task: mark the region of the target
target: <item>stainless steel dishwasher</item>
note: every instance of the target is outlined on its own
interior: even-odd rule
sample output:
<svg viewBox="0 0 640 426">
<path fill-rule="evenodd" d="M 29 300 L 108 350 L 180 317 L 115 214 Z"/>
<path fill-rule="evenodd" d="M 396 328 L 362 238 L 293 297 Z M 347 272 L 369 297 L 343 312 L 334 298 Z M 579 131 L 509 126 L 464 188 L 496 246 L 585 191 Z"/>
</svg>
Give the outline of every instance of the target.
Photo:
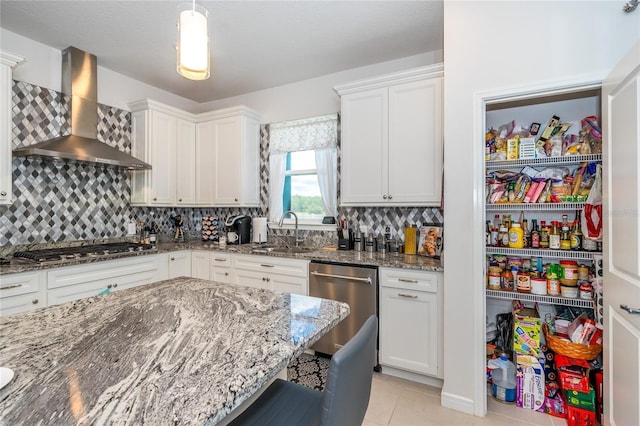
<svg viewBox="0 0 640 426">
<path fill-rule="evenodd" d="M 350 315 L 342 321 L 310 348 L 317 352 L 332 355 L 348 341 L 360 328 L 369 316 L 378 314 L 378 267 L 355 266 L 325 262 L 312 261 L 309 266 L 309 295 L 317 297 L 345 302 L 350 305 Z M 377 347 L 376 343 L 376 354 L 374 364 L 374 369 L 379 370 Z"/>
</svg>

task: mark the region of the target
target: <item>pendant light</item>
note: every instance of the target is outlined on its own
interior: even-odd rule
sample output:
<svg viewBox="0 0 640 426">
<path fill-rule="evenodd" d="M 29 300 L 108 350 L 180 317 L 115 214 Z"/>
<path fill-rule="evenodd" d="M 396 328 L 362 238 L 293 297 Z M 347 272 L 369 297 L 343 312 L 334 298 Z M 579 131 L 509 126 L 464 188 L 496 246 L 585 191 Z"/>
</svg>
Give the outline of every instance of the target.
<svg viewBox="0 0 640 426">
<path fill-rule="evenodd" d="M 204 80 L 209 78 L 210 74 L 210 55 L 208 29 L 208 12 L 204 7 L 195 4 L 195 0 L 191 3 L 184 3 L 179 6 L 178 36 L 177 53 L 177 72 L 186 78 L 193 80 Z"/>
</svg>

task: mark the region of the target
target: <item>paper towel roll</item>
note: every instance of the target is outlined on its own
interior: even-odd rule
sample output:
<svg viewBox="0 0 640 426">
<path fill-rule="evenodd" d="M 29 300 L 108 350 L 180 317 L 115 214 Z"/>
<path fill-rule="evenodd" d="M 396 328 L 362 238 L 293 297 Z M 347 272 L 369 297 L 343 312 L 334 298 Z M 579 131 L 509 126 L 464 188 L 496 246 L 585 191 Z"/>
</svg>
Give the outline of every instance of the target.
<svg viewBox="0 0 640 426">
<path fill-rule="evenodd" d="M 253 239 L 253 243 L 258 243 L 267 242 L 267 217 L 252 217 Z"/>
</svg>

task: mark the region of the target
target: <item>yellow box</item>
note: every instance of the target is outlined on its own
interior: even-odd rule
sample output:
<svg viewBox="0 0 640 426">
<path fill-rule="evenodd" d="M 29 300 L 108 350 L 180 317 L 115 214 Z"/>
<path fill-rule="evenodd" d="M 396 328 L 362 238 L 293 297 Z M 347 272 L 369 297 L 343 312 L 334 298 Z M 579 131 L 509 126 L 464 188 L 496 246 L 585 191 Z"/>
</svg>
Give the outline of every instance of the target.
<svg viewBox="0 0 640 426">
<path fill-rule="evenodd" d="M 515 138 L 512 138 L 507 140 L 507 160 L 517 160 L 519 157 L 519 139 Z"/>
<path fill-rule="evenodd" d="M 513 351 L 518 354 L 530 355 L 536 357 L 539 355 L 541 342 L 541 321 L 540 316 L 536 308 L 524 308 L 516 305 L 516 301 L 514 301 L 513 319 L 514 317 Z"/>
</svg>

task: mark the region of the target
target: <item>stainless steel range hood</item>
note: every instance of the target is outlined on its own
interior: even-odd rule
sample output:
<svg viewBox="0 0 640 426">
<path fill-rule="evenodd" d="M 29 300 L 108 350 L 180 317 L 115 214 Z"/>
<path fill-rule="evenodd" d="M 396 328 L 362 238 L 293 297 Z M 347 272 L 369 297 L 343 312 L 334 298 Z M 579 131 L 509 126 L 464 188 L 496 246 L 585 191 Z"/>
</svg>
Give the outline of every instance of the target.
<svg viewBox="0 0 640 426">
<path fill-rule="evenodd" d="M 135 170 L 142 169 L 152 169 L 150 165 L 97 139 L 98 114 L 97 109 L 97 60 L 95 56 L 70 46 L 62 52 L 62 92 L 71 97 L 71 135 L 64 136 L 20 148 L 13 151 L 13 157 L 26 156 L 38 156 L 72 160 L 100 164 L 106 164 Z"/>
</svg>

